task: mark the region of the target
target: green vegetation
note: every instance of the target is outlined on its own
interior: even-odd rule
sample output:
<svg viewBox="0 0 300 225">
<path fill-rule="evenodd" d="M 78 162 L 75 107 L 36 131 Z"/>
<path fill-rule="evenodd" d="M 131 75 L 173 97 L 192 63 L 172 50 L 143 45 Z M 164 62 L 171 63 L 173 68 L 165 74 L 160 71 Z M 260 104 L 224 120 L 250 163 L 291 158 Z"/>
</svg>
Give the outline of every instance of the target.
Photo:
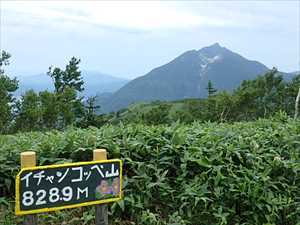
<svg viewBox="0 0 300 225">
<path fill-rule="evenodd" d="M 196 225 L 219 224 L 230 224 L 299 225 L 300 217 L 300 134 L 300 122 L 289 119 L 285 114 L 281 113 L 272 119 L 252 122 L 239 122 L 231 124 L 221 123 L 193 123 L 189 125 L 179 124 L 151 126 L 133 124 L 116 126 L 106 125 L 99 129 L 93 128 L 86 129 L 70 128 L 63 132 L 32 132 L 13 135 L 0 136 L 0 191 L 2 196 L 14 196 L 14 178 L 19 168 L 19 153 L 23 150 L 37 150 L 39 165 L 53 164 L 69 161 L 82 161 L 91 160 L 93 148 L 107 148 L 109 153 L 109 158 L 121 157 L 125 163 L 124 200 L 110 205 L 110 218 L 113 224 L 163 225 L 188 224 Z M 92 207 L 68 210 L 40 215 L 40 224 L 93 224 Z M 15 224 L 20 219 L 13 216 L 12 208 L 5 210 L 10 206 L 10 198 L 0 199 L 2 209 L 1 224 Z"/>
<path fill-rule="evenodd" d="M 114 113 L 103 115 L 97 115 L 96 113 L 100 106 L 97 105 L 97 100 L 94 96 L 86 99 L 81 96 L 84 84 L 79 67 L 80 61 L 73 56 L 64 69 L 50 67 L 47 74 L 53 79 L 53 84 L 55 88 L 55 92 L 43 91 L 37 93 L 32 90 L 27 91 L 17 100 L 11 95 L 18 87 L 18 81 L 5 75 L 3 67 L 9 64 L 10 55 L 3 51 L 0 60 L 1 64 L 0 77 L 0 133 L 4 134 L 20 132 L 35 131 L 45 131 L 53 129 L 62 130 L 69 126 L 76 126 L 82 128 L 86 128 L 90 126 L 100 127 L 105 124 L 132 123 L 140 123 L 148 125 L 169 124 L 178 121 L 185 123 L 191 123 L 195 121 L 227 122 L 244 121 L 251 121 L 260 118 L 269 118 L 281 112 L 293 117 L 295 110 L 295 101 L 300 84 L 300 75 L 294 76 L 292 80 L 286 82 L 280 73 L 274 68 L 266 73 L 257 77 L 256 79 L 243 81 L 240 86 L 231 92 L 225 91 L 218 91 L 214 88 L 214 84 L 209 80 L 207 86 L 207 99 L 188 99 L 171 102 L 160 102 L 158 101 L 146 104 L 142 103 L 136 104 L 131 106 L 127 109 Z"/>
<path fill-rule="evenodd" d="M 18 81 L 16 79 L 10 79 L 5 73 L 3 67 L 9 65 L 9 60 L 10 56 L 7 52 L 2 51 L 0 58 L 0 134 L 13 133 L 17 132 L 32 131 L 55 129 L 63 129 L 71 125 L 76 125 L 84 127 L 91 125 L 95 125 L 96 117 L 95 110 L 98 107 L 94 105 L 95 100 L 90 99 L 87 103 L 89 107 L 85 107 L 83 99 L 79 94 L 84 90 L 83 85 L 84 84 L 79 67 L 80 60 L 73 57 L 71 59 L 64 70 L 56 67 L 50 67 L 47 74 L 53 79 L 53 84 L 55 88 L 55 92 L 50 92 L 46 90 L 38 93 L 32 90 L 25 92 L 18 100 L 11 94 L 18 89 Z"/>
<path fill-rule="evenodd" d="M 208 85 L 206 89 L 207 89 L 208 93 L 208 97 L 210 97 L 217 92 L 217 89 L 214 88 L 212 83 L 210 79 L 208 82 Z"/>
<path fill-rule="evenodd" d="M 12 112 L 12 105 L 14 101 L 12 94 L 18 87 L 18 83 L 16 79 L 10 79 L 5 73 L 3 67 L 9 65 L 9 58 L 11 57 L 9 53 L 2 51 L 0 54 L 0 133 L 2 133 L 7 132 L 10 128 L 10 122 L 13 117 Z"/>
<path fill-rule="evenodd" d="M 204 99 L 188 99 L 170 102 L 160 102 L 158 101 L 146 104 L 136 104 L 131 106 L 126 110 L 121 111 L 116 114 L 112 114 L 108 121 L 113 123 L 117 123 L 121 121 L 124 123 L 141 123 L 150 125 L 165 124 L 170 124 L 176 121 L 186 123 L 190 123 L 196 121 L 228 122 L 241 121 L 252 121 L 261 118 L 268 118 L 280 113 L 285 113 L 292 117 L 295 110 L 295 101 L 300 85 L 300 75 L 296 76 L 289 82 L 283 80 L 282 76 L 278 73 L 275 68 L 263 75 L 259 76 L 254 80 L 245 81 L 231 93 L 226 91 L 217 92 L 213 87 L 211 82 L 208 83 L 208 98 Z"/>
<path fill-rule="evenodd" d="M 80 60 L 73 57 L 64 69 L 50 67 L 48 74 L 53 80 L 54 92 L 44 91 L 40 92 L 28 91 L 18 100 L 11 95 L 18 87 L 18 80 L 8 78 L 2 67 L 9 64 L 10 54 L 2 52 L 0 58 L 0 133 L 5 135 L 0 135 L 0 223 L 7 225 L 20 224 L 21 218 L 14 217 L 14 180 L 16 174 L 20 169 L 19 153 L 26 150 L 33 150 L 37 152 L 39 166 L 74 161 L 86 161 L 91 160 L 93 148 L 107 148 L 110 158 L 121 158 L 125 163 L 124 200 L 110 205 L 110 217 L 113 224 L 162 225 L 205 225 L 209 224 L 248 225 L 300 225 L 300 121 L 290 119 L 295 112 L 295 100 L 300 84 L 300 74 L 287 83 L 275 68 L 253 80 L 245 81 L 232 92 L 217 91 L 211 81 L 207 84 L 207 99 L 188 99 L 171 102 L 153 102 L 149 104 L 139 103 L 119 112 L 96 116 L 97 108 L 95 97 L 88 98 L 85 104 L 81 93 L 83 89 L 83 82 L 79 68 Z M 94 224 L 92 207 L 40 214 L 40 225 L 64 224 Z"/>
</svg>

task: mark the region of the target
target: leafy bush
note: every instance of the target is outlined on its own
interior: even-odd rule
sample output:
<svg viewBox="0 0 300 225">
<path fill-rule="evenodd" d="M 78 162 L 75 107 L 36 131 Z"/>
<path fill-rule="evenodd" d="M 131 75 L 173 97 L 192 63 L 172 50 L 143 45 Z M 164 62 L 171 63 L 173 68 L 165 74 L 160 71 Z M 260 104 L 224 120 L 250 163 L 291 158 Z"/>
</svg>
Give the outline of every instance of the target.
<svg viewBox="0 0 300 225">
<path fill-rule="evenodd" d="M 59 163 L 70 160 L 74 161 L 91 160 L 93 148 L 107 148 L 109 153 L 109 158 L 121 157 L 125 163 L 124 200 L 110 205 L 110 217 L 114 224 L 127 224 L 184 225 L 225 224 L 300 225 L 300 121 L 281 120 L 282 116 L 277 120 L 260 120 L 253 122 L 228 124 L 206 123 L 194 123 L 190 125 L 179 124 L 154 126 L 134 125 L 105 126 L 100 129 L 90 128 L 85 130 L 71 128 L 63 132 L 27 133 L 12 135 L 0 136 L 0 184 L 1 194 L 5 196 L 13 196 L 14 177 L 19 169 L 19 153 L 23 150 L 36 150 L 40 165 Z M 65 217 L 56 214 L 52 218 L 53 224 L 60 224 Z M 40 220 L 49 225 L 49 217 L 44 214 Z"/>
</svg>

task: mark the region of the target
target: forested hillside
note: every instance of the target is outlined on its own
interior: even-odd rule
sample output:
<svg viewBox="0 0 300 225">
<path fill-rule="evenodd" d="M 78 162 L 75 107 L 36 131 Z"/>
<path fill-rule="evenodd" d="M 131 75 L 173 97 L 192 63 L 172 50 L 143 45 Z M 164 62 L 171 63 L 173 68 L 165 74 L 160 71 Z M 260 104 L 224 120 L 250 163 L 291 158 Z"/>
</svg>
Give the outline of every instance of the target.
<svg viewBox="0 0 300 225">
<path fill-rule="evenodd" d="M 131 105 L 128 109 L 119 111 L 117 113 L 99 116 L 105 121 L 116 124 L 120 122 L 125 123 L 140 123 L 152 125 L 163 124 L 170 124 L 176 121 L 186 123 L 190 123 L 194 121 L 210 121 L 223 122 L 246 121 L 254 120 L 260 118 L 266 118 L 271 117 L 277 114 L 285 114 L 293 117 L 295 110 L 295 101 L 300 85 L 300 76 L 295 76 L 291 81 L 285 81 L 282 76 L 275 68 L 253 80 L 243 81 L 242 84 L 231 92 L 223 91 L 218 91 L 210 81 L 206 88 L 208 97 L 201 99 L 188 99 L 169 102 L 165 101 L 155 101 L 151 103 L 141 103 Z"/>
</svg>

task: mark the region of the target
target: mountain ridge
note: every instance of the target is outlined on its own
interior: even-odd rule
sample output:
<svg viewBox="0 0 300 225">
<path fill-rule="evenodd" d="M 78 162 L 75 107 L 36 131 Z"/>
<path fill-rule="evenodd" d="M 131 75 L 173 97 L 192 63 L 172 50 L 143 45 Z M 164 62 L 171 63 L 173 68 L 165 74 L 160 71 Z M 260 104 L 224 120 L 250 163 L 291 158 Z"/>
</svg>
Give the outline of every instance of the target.
<svg viewBox="0 0 300 225">
<path fill-rule="evenodd" d="M 83 95 L 88 96 L 92 96 L 103 93 L 108 92 L 115 92 L 130 80 L 125 79 L 106 74 L 100 72 L 87 70 L 82 70 L 82 74 L 84 83 L 84 88 Z M 27 91 L 31 89 L 38 92 L 46 90 L 53 91 L 54 89 L 53 82 L 51 78 L 45 73 L 41 73 L 39 74 L 16 77 L 19 81 L 19 89 L 15 93 L 15 95 L 19 96 L 23 94 Z"/>
<path fill-rule="evenodd" d="M 201 98 L 205 97 L 207 93 L 206 88 L 208 82 L 210 79 L 218 90 L 232 90 L 240 84 L 244 80 L 254 79 L 258 75 L 262 74 L 270 69 L 258 61 L 248 59 L 222 46 L 218 43 L 196 50 L 189 50 L 176 57 L 168 63 L 153 69 L 146 74 L 131 81 L 122 87 L 102 103 L 102 112 L 108 112 L 117 111 L 133 103 L 140 102 L 147 102 L 156 100 L 169 101 L 190 98 Z"/>
</svg>

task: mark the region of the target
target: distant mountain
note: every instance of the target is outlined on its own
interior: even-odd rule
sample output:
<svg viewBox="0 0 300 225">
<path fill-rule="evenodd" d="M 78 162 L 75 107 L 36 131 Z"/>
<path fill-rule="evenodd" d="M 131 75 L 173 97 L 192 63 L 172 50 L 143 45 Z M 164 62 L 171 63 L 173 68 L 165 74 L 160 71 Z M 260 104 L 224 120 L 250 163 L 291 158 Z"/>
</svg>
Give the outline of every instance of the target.
<svg viewBox="0 0 300 225">
<path fill-rule="evenodd" d="M 19 96 L 23 94 L 27 91 L 31 89 L 38 92 L 40 91 L 47 90 L 51 91 L 54 89 L 51 78 L 45 74 L 38 74 L 34 75 L 22 76 L 17 76 L 17 78 L 19 82 L 19 87 L 15 93 L 13 93 L 17 96 Z"/>
<path fill-rule="evenodd" d="M 210 46 L 197 50 L 192 50 L 184 53 L 170 62 L 164 65 L 154 69 L 147 74 L 133 80 L 109 97 L 102 101 L 102 112 L 107 112 L 116 111 L 126 107 L 132 103 L 141 102 L 147 102 L 157 100 L 168 101 L 182 99 L 206 97 L 207 93 L 206 87 L 210 79 L 217 90 L 232 90 L 240 84 L 244 80 L 254 79 L 257 75 L 262 74 L 269 70 L 266 66 L 259 62 L 255 61 L 249 60 L 238 54 L 233 52 L 226 48 L 221 46 L 217 43 Z"/>
<path fill-rule="evenodd" d="M 300 72 L 298 71 L 294 71 L 296 72 L 285 73 L 287 72 L 280 72 L 280 73 L 285 81 L 290 82 L 295 76 L 300 74 Z"/>
<path fill-rule="evenodd" d="M 84 82 L 84 86 L 85 90 L 83 91 L 84 96 L 92 96 L 106 92 L 114 92 L 127 83 L 129 80 L 124 79 L 122 78 L 118 78 L 113 76 L 92 71 L 82 71 L 82 74 Z M 14 94 L 18 96 L 22 94 L 26 91 L 30 89 L 37 91 L 50 90 L 51 92 L 54 88 L 53 83 L 50 77 L 45 74 L 39 74 L 31 76 L 18 76 L 19 84 L 19 89 Z"/>
</svg>

